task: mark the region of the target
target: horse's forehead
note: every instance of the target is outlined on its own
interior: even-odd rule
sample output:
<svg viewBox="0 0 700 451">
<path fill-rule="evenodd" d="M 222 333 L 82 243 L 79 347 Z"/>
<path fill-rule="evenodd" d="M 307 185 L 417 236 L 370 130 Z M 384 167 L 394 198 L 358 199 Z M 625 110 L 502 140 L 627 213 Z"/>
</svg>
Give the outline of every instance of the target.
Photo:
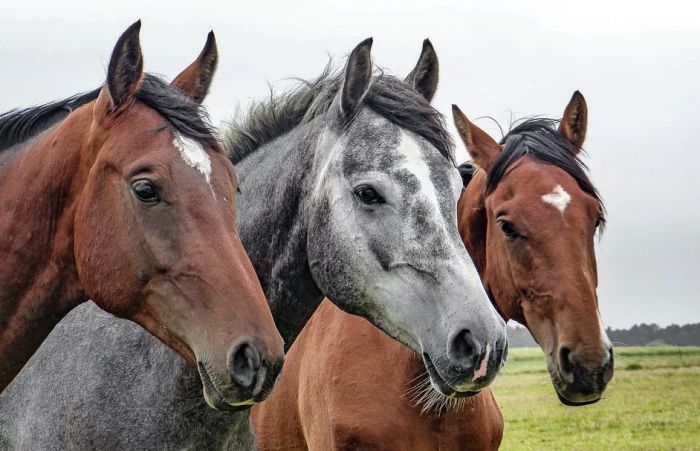
<svg viewBox="0 0 700 451">
<path fill-rule="evenodd" d="M 525 157 L 508 171 L 494 192 L 496 202 L 520 198 L 527 201 L 522 203 L 533 216 L 537 217 L 540 213 L 552 211 L 563 214 L 575 211 L 587 215 L 588 210 L 594 210 L 598 203 L 595 199 L 583 191 L 573 177 L 564 170 L 556 166 L 532 160 L 530 157 Z"/>
<path fill-rule="evenodd" d="M 212 160 L 209 152 L 200 141 L 184 135 L 171 127 L 165 118 L 151 109 L 137 103 L 124 122 L 119 127 L 127 130 L 114 138 L 115 148 L 121 149 L 120 159 L 124 162 L 144 158 L 154 161 L 166 166 L 170 166 L 174 164 L 183 164 L 204 180 L 208 186 L 212 188 Z"/>
<path fill-rule="evenodd" d="M 356 125 L 348 131 L 347 144 L 343 157 L 343 170 L 346 176 L 363 172 L 383 172 L 393 177 L 407 181 L 407 173 L 429 177 L 439 190 L 439 194 L 446 193 L 450 193 L 455 189 L 452 185 L 454 181 L 454 166 L 437 149 L 421 137 L 400 127 L 372 111 L 359 117 Z"/>
<path fill-rule="evenodd" d="M 362 172 L 379 171 L 387 171 L 396 166 L 397 150 L 401 136 L 401 129 L 396 125 L 376 114 L 361 114 L 347 132 L 346 144 L 343 156 L 343 169 L 346 174 Z"/>
<path fill-rule="evenodd" d="M 207 184 L 211 187 L 212 167 L 212 162 L 209 155 L 200 142 L 174 131 L 174 136 L 172 142 L 183 162 L 198 172 L 204 179 Z"/>
</svg>

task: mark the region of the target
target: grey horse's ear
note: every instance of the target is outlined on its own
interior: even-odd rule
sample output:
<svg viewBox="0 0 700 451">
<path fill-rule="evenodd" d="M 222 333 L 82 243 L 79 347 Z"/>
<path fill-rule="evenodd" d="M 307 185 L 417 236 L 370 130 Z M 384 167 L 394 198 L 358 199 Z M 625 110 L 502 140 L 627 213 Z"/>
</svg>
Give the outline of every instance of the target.
<svg viewBox="0 0 700 451">
<path fill-rule="evenodd" d="M 345 117 L 350 117 L 356 114 L 361 107 L 363 100 L 369 89 L 372 73 L 371 48 L 373 41 L 372 37 L 363 41 L 354 48 L 350 55 L 345 69 L 344 80 L 341 92 L 340 104 L 341 112 Z"/>
<path fill-rule="evenodd" d="M 201 104 L 209 91 L 218 62 L 218 54 L 216 40 L 213 31 L 210 31 L 203 49 L 197 59 L 178 75 L 170 84 L 179 89 L 196 103 Z"/>
<path fill-rule="evenodd" d="M 430 102 L 436 93 L 439 77 L 439 64 L 437 55 L 429 39 L 425 39 L 423 43 L 421 54 L 415 67 L 404 80 L 413 86 L 415 90 L 421 94 L 424 98 Z"/>
</svg>

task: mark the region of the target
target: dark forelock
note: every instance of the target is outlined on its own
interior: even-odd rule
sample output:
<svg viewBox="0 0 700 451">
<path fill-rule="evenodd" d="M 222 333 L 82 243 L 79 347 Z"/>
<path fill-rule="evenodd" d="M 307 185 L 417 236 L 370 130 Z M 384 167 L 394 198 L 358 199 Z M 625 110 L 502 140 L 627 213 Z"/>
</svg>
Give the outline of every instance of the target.
<svg viewBox="0 0 700 451">
<path fill-rule="evenodd" d="M 575 179 L 580 188 L 599 202 L 604 212 L 604 207 L 601 197 L 589 177 L 587 167 L 574 152 L 573 145 L 556 127 L 559 121 L 546 118 L 536 118 L 525 120 L 518 124 L 499 142 L 506 145 L 488 173 L 486 191 L 488 193 L 492 192 L 507 173 L 509 168 L 523 157 L 528 156 L 543 163 L 553 165 L 563 170 Z"/>
</svg>

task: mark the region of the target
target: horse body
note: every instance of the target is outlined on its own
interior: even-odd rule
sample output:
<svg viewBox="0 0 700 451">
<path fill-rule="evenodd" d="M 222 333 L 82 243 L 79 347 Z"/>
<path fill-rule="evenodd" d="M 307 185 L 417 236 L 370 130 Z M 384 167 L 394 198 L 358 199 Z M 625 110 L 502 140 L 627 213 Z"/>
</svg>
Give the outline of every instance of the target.
<svg viewBox="0 0 700 451">
<path fill-rule="evenodd" d="M 423 57 L 407 82 L 386 75 L 373 76 L 368 39 L 353 50 L 343 74 L 325 74 L 295 91 L 255 106 L 244 121 L 238 124 L 223 138 L 240 175 L 239 232 L 288 347 L 325 296 L 329 296 L 344 309 L 364 317 L 422 355 L 436 389 L 460 397 L 489 385 L 500 366 L 505 353 L 505 326 L 489 302 L 457 231 L 456 208 L 461 182 L 451 157 L 452 145 L 441 115 L 427 103 L 434 74 Z M 40 372 L 54 357 L 47 342 L 32 359 L 32 366 L 23 371 L 0 398 L 0 417 L 12 408 L 14 418 L 0 428 L 0 437 L 27 430 L 23 422 L 65 423 L 84 407 L 77 397 L 58 397 L 48 387 L 72 378 L 71 390 L 87 387 L 101 394 L 95 405 L 114 403 L 108 415 L 99 409 L 75 422 L 73 444 L 91 435 L 94 448 L 117 447 L 127 432 L 118 427 L 108 430 L 103 423 L 130 424 L 135 417 L 154 426 L 146 443 L 156 443 L 163 449 L 208 449 L 235 445 L 236 434 L 247 432 L 248 412 L 236 417 L 206 410 L 203 403 L 180 394 L 202 390 L 192 368 L 158 361 L 173 372 L 165 376 L 151 365 L 137 365 L 126 380 L 107 370 L 94 379 L 86 369 L 76 373 L 65 367 L 47 376 Z M 49 338 L 75 350 L 72 354 L 85 367 L 121 365 L 126 359 L 140 359 L 123 339 L 115 343 L 102 335 L 72 334 L 71 321 L 96 332 L 101 327 L 88 309 L 66 319 L 64 333 Z M 115 388 L 120 385 L 140 385 L 147 391 L 164 380 L 177 380 L 181 390 L 155 397 Z M 114 335 L 124 336 L 142 333 L 117 320 L 110 319 Z M 89 339 L 102 349 L 100 360 L 73 343 Z M 39 391 L 47 407 L 26 406 L 23 400 Z M 142 354 L 149 355 L 158 342 L 142 340 Z M 56 432 L 44 438 L 70 448 Z M 34 382 L 45 377 L 53 381 L 49 386 Z M 162 359 L 178 359 L 175 354 L 164 353 Z"/>
<path fill-rule="evenodd" d="M 455 108 L 455 121 L 471 155 L 483 170 L 465 171 L 468 182 L 458 205 L 459 230 L 495 305 L 508 318 L 514 318 L 526 325 L 546 353 L 554 387 L 563 404 L 578 405 L 598 401 L 612 375 L 611 347 L 600 322 L 595 293 L 597 278 L 592 238 L 603 219 L 603 205 L 576 157 L 585 137 L 586 107 L 581 94 L 574 94 L 558 130 L 552 129 L 552 121 L 527 121 L 509 132 L 501 146 L 472 124 Z M 260 449 L 365 449 L 398 450 L 421 449 L 469 450 L 498 449 L 503 435 L 503 417 L 490 389 L 463 401 L 450 400 L 432 391 L 418 356 L 361 320 L 345 313 L 326 301 L 309 322 L 287 356 L 286 377 L 265 404 L 254 407 L 252 418 Z M 391 380 L 403 380 L 403 384 L 386 385 L 387 372 L 377 369 L 391 367 Z"/>
<path fill-rule="evenodd" d="M 97 449 L 155 449 L 190 450 L 203 449 L 196 444 L 201 443 L 220 449 L 253 449 L 253 437 L 248 425 L 247 412 L 222 412 L 209 408 L 202 397 L 202 385 L 197 372 L 182 358 L 132 322 L 118 319 L 100 309 L 91 301 L 74 308 L 55 328 L 18 376 L 0 396 L 0 450 L 43 450 L 47 451 Z M 15 385 L 23 384 L 24 374 L 32 374 L 31 390 L 16 390 Z M 134 377 L 146 370 L 158 372 L 160 377 L 151 379 Z M 95 363 L 84 361 L 84 356 L 91 356 Z M 168 442 L 161 441 L 167 432 Z M 102 384 L 89 384 L 99 379 Z M 84 336 L 90 340 L 74 340 Z M 59 377 L 68 373 L 72 377 Z M 122 353 L 112 352 L 113 347 Z"/>
<path fill-rule="evenodd" d="M 490 388 L 471 398 L 457 401 L 460 409 L 424 412 L 415 405 L 426 387 L 425 370 L 421 360 L 413 351 L 382 333 L 364 319 L 342 311 L 325 299 L 289 351 L 284 378 L 265 403 L 253 408 L 251 416 L 260 450 L 329 450 L 333 449 L 392 450 L 428 450 L 497 449 L 502 437 L 503 425 L 502 417 Z M 391 367 L 391 380 L 402 380 L 404 384 L 386 383 L 386 367 Z M 377 390 L 366 390 L 373 386 L 382 386 Z"/>
</svg>

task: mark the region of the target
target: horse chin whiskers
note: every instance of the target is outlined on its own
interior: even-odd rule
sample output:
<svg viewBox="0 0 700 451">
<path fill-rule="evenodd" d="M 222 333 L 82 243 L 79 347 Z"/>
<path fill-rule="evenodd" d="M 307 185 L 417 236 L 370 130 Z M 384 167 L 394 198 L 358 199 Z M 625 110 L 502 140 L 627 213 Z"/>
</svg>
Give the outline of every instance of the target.
<svg viewBox="0 0 700 451">
<path fill-rule="evenodd" d="M 210 398 L 211 393 L 215 393 L 220 397 L 222 402 L 234 407 L 237 405 L 227 400 L 220 389 L 224 384 L 216 371 L 212 371 L 211 364 L 204 358 L 198 361 L 198 371 L 203 385 L 205 401 L 213 408 L 218 408 L 213 406 L 213 402 Z"/>
<path fill-rule="evenodd" d="M 467 406 L 473 405 L 474 401 L 473 397 L 467 398 L 456 398 L 444 395 L 434 388 L 429 375 L 426 371 L 421 373 L 408 383 L 409 387 L 407 391 L 404 395 L 415 408 L 421 408 L 421 415 L 431 415 L 440 416 L 449 412 L 458 412 Z"/>
</svg>

